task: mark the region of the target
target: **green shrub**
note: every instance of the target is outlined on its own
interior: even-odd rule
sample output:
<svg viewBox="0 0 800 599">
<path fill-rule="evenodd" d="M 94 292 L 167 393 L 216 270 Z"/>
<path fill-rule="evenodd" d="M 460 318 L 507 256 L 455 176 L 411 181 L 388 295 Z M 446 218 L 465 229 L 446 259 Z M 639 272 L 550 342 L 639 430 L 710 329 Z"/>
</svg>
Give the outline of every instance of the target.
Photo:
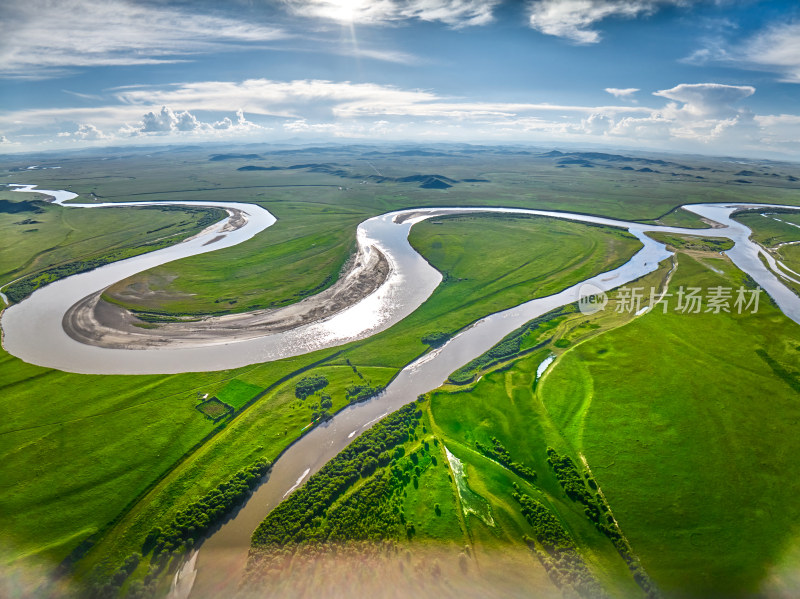
<svg viewBox="0 0 800 599">
<path fill-rule="evenodd" d="M 302 378 L 295 386 L 295 394 L 298 399 L 304 400 L 309 396 L 326 387 L 329 383 L 328 379 L 324 376 L 318 375 Z"/>
</svg>

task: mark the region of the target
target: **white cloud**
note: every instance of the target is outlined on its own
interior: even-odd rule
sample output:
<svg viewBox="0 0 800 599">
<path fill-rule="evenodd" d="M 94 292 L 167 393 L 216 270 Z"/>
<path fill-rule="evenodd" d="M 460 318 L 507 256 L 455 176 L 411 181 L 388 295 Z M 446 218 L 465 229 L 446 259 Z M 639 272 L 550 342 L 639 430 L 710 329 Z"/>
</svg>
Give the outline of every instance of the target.
<svg viewBox="0 0 800 599">
<path fill-rule="evenodd" d="M 157 88 L 146 87 L 121 89 L 114 94 L 123 104 L 180 106 L 187 110 L 228 111 L 232 105 L 254 114 L 293 118 L 317 116 L 308 112 L 330 116 L 336 106 L 351 103 L 373 103 L 377 106 L 396 105 L 406 105 L 436 100 L 437 96 L 429 92 L 414 90 L 403 90 L 397 87 L 368 83 L 337 82 L 318 80 L 275 81 L 264 79 L 251 79 L 240 82 L 201 82 Z"/>
<path fill-rule="evenodd" d="M 534 111 L 547 112 L 577 112 L 589 114 L 600 111 L 610 114 L 648 112 L 646 108 L 627 106 L 586 106 L 468 101 L 457 98 L 447 98 L 426 90 L 410 90 L 387 85 L 317 80 L 276 81 L 264 79 L 252 79 L 239 82 L 202 82 L 157 88 L 147 87 L 119 89 L 114 95 L 124 104 L 145 106 L 154 105 L 180 106 L 189 111 L 204 110 L 226 111 L 235 104 L 254 114 L 295 119 L 313 119 L 328 118 L 349 119 L 379 117 L 383 116 L 473 119 L 483 117 L 509 117 Z"/>
<path fill-rule="evenodd" d="M 720 37 L 706 40 L 704 47 L 699 48 L 683 59 L 683 62 L 696 65 L 705 65 L 711 63 L 721 63 L 741 68 L 776 73 L 782 82 L 800 83 L 800 22 L 796 21 L 788 23 L 775 23 L 762 29 L 750 37 L 732 44 Z"/>
<path fill-rule="evenodd" d="M 227 116 L 213 123 L 201 121 L 197 116 L 187 110 L 177 112 L 165 105 L 158 111 L 150 111 L 143 115 L 140 122 L 135 125 L 126 125 L 121 130 L 121 134 L 130 136 L 147 135 L 156 135 L 190 133 L 209 134 L 214 132 L 243 133 L 250 133 L 265 128 L 246 119 L 243 110 L 237 110 L 235 121 Z"/>
<path fill-rule="evenodd" d="M 42 77 L 62 73 L 72 67 L 91 66 L 145 65 L 178 61 L 191 54 L 224 50 L 229 44 L 258 43 L 283 38 L 288 35 L 279 29 L 190 9 L 122 0 L 27 0 L 23 2 L 4 2 L 0 4 L 0 21 L 2 28 L 0 39 L 0 73 L 13 76 Z"/>
<path fill-rule="evenodd" d="M 149 112 L 144 115 L 142 119 L 142 125 L 138 131 L 142 133 L 161 133 L 175 131 L 192 131 L 203 128 L 203 125 L 194 115 L 187 111 L 175 112 L 167 106 L 162 106 L 161 112 Z"/>
<path fill-rule="evenodd" d="M 213 124 L 213 129 L 222 130 L 244 132 L 250 132 L 261 129 L 265 129 L 263 127 L 246 119 L 243 110 L 240 109 L 236 111 L 236 122 L 232 121 L 229 117 L 225 117 L 220 121 Z"/>
<path fill-rule="evenodd" d="M 110 137 L 104 133 L 92 124 L 82 124 L 73 135 L 76 139 L 92 141 L 108 139 Z"/>
<path fill-rule="evenodd" d="M 638 88 L 604 88 L 606 92 L 618 98 L 627 98 L 631 96 L 641 90 Z"/>
<path fill-rule="evenodd" d="M 340 127 L 333 123 L 308 123 L 304 118 L 292 121 L 286 122 L 283 126 L 284 129 L 290 132 L 296 133 L 315 132 L 332 132 Z"/>
<path fill-rule="evenodd" d="M 568 39 L 579 44 L 590 44 L 599 42 L 601 37 L 599 32 L 592 27 L 597 23 L 608 18 L 633 18 L 652 14 L 665 5 L 688 5 L 693 0 L 533 0 L 529 6 L 529 22 L 531 27 L 546 34 Z"/>
<path fill-rule="evenodd" d="M 59 131 L 56 136 L 59 138 L 69 139 L 75 142 L 94 141 L 103 141 L 112 139 L 114 135 L 109 135 L 105 133 L 92 124 L 82 123 L 77 128 L 75 131 Z"/>
<path fill-rule="evenodd" d="M 774 70 L 782 75 L 783 80 L 800 84 L 800 22 L 786 24 L 780 24 L 768 28 L 746 42 L 740 49 L 731 51 L 733 57 L 750 65 L 768 70 Z"/>
<path fill-rule="evenodd" d="M 652 94 L 663 97 L 682 104 L 671 104 L 667 110 L 675 113 L 679 112 L 684 116 L 689 116 L 695 118 L 729 118 L 741 113 L 743 109 L 735 107 L 734 104 L 754 94 L 756 90 L 751 86 L 728 85 L 713 83 L 703 83 L 699 84 L 681 84 L 670 89 L 657 91 Z"/>
<path fill-rule="evenodd" d="M 628 115 L 611 116 L 601 113 L 592 114 L 570 130 L 578 133 L 609 138 L 641 141 L 654 145 L 705 148 L 716 146 L 726 152 L 730 152 L 730 147 L 757 147 L 766 134 L 751 112 L 745 107 L 737 105 L 756 91 L 752 86 L 737 86 L 712 83 L 680 84 L 670 89 L 657 91 L 653 95 L 672 100 L 661 109 L 652 109 L 646 116 Z M 730 142 L 731 146 L 724 146 L 723 142 Z"/>
<path fill-rule="evenodd" d="M 57 139 L 66 142 L 134 143 L 143 138 L 168 141 L 178 138 L 207 139 L 262 139 L 267 127 L 284 135 L 316 140 L 323 138 L 492 140 L 598 142 L 679 150 L 726 153 L 751 151 L 757 156 L 772 148 L 800 156 L 800 115 L 755 115 L 745 106 L 755 87 L 715 83 L 683 84 L 655 92 L 649 97 L 656 106 L 626 105 L 589 106 L 505 102 L 443 96 L 431 90 L 408 89 L 373 83 L 314 80 L 279 81 L 256 79 L 237 82 L 200 82 L 153 87 L 131 86 L 107 92 L 114 104 L 91 108 L 19 110 L 0 113 L 0 129 L 15 139 L 34 139 L 35 133 L 53 140 L 58 130 L 70 132 Z"/>
<path fill-rule="evenodd" d="M 0 145 L 11 145 L 14 143 L 8 139 L 5 135 L 0 135 Z"/>
<path fill-rule="evenodd" d="M 411 19 L 433 22 L 438 21 L 453 27 L 460 27 L 484 25 L 493 20 L 493 9 L 501 0 L 284 0 L 287 7 L 294 14 L 332 20 L 344 23 L 382 24 Z"/>
</svg>

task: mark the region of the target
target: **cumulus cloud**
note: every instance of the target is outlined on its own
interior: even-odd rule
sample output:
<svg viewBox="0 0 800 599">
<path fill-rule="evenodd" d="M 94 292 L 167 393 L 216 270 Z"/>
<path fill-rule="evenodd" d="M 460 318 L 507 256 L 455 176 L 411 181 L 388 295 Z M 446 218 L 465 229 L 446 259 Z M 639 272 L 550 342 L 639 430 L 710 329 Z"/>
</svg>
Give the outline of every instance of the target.
<svg viewBox="0 0 800 599">
<path fill-rule="evenodd" d="M 202 121 L 194 114 L 188 110 L 176 111 L 164 104 L 159 111 L 151 111 L 144 114 L 138 124 L 124 126 L 121 130 L 121 134 L 130 136 L 147 135 L 185 134 L 189 133 L 210 134 L 217 132 L 237 133 L 238 134 L 252 132 L 265 128 L 246 119 L 242 109 L 236 111 L 234 120 L 227 116 L 213 123 Z"/>
<path fill-rule="evenodd" d="M 196 117 L 187 111 L 176 113 L 171 109 L 163 105 L 160 112 L 148 112 L 142 118 L 142 126 L 137 130 L 141 133 L 161 133 L 175 131 L 188 131 L 193 130 L 201 126 Z"/>
<path fill-rule="evenodd" d="M 78 129 L 73 135 L 77 140 L 89 140 L 91 141 L 107 139 L 110 137 L 104 133 L 92 124 L 81 124 Z"/>
<path fill-rule="evenodd" d="M 186 56 L 199 53 L 222 51 L 231 44 L 258 43 L 287 37 L 286 33 L 276 28 L 199 11 L 195 8 L 136 2 L 129 0 L 28 0 L 24 2 L 0 2 L 0 21 L 3 25 L 3 34 L 0 38 L 0 73 L 13 76 L 42 77 L 60 74 L 71 67 L 92 66 L 144 65 L 179 61 Z"/>
<path fill-rule="evenodd" d="M 111 139 L 113 136 L 105 134 L 105 133 L 92 124 L 83 123 L 78 126 L 76 130 L 71 132 L 67 131 L 62 131 L 57 133 L 57 137 L 62 138 L 71 139 L 74 141 L 98 141 Z"/>
<path fill-rule="evenodd" d="M 243 110 L 240 109 L 236 111 L 236 120 L 234 121 L 228 117 L 224 117 L 221 121 L 216 122 L 211 126 L 215 129 L 222 130 L 244 132 L 263 129 L 263 127 L 246 119 Z"/>
<path fill-rule="evenodd" d="M 604 88 L 606 92 L 618 98 L 627 98 L 631 96 L 641 90 L 638 88 Z"/>
<path fill-rule="evenodd" d="M 299 15 L 327 19 L 345 23 L 384 24 L 411 19 L 434 22 L 441 22 L 453 27 L 460 27 L 484 25 L 493 20 L 493 9 L 501 0 L 284 0 L 291 13 Z"/>
<path fill-rule="evenodd" d="M 681 84 L 669 89 L 656 91 L 652 94 L 670 100 L 664 107 L 651 109 L 647 115 L 610 115 L 599 112 L 585 118 L 570 130 L 582 134 L 620 139 L 645 141 L 655 145 L 670 145 L 677 142 L 708 146 L 728 140 L 737 145 L 750 144 L 756 145 L 763 132 L 751 112 L 739 103 L 756 92 L 752 86 L 739 86 L 714 83 L 697 84 Z"/>
<path fill-rule="evenodd" d="M 533 0 L 529 6 L 529 23 L 531 27 L 545 34 L 564 38 L 579 44 L 590 44 L 599 42 L 601 38 L 600 33 L 593 26 L 604 19 L 611 18 L 631 18 L 650 15 L 666 5 L 690 5 L 692 0 Z"/>
<path fill-rule="evenodd" d="M 13 143 L 4 135 L 0 135 L 0 145 L 9 145 Z"/>
</svg>

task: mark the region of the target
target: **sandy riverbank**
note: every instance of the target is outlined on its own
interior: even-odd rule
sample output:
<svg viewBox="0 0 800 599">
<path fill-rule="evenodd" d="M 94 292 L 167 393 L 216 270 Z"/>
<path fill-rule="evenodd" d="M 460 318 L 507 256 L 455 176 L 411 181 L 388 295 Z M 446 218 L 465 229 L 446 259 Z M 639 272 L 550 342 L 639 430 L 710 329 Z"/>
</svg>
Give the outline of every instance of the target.
<svg viewBox="0 0 800 599">
<path fill-rule="evenodd" d="M 391 269 L 389 262 L 377 248 L 370 245 L 359 252 L 346 271 L 334 285 L 317 294 L 286 307 L 219 316 L 212 316 L 180 322 L 147 323 L 139 319 L 127 309 L 104 300 L 101 291 L 88 296 L 70 308 L 64 316 L 63 328 L 70 337 L 82 343 L 100 347 L 120 349 L 141 349 L 157 347 L 212 345 L 259 337 L 269 333 L 277 333 L 326 319 L 357 303 L 374 292 L 386 281 Z"/>
</svg>

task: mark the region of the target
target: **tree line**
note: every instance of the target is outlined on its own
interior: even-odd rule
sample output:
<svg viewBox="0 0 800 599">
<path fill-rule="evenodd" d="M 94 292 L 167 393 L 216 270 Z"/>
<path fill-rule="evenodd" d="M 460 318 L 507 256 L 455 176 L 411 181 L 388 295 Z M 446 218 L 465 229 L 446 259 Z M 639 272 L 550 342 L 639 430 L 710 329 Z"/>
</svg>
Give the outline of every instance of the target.
<svg viewBox="0 0 800 599">
<path fill-rule="evenodd" d="M 573 460 L 568 456 L 561 456 L 554 448 L 547 448 L 547 462 L 552 468 L 560 484 L 569 498 L 584 505 L 584 512 L 586 516 L 600 532 L 610 539 L 620 555 L 625 561 L 634 579 L 644 592 L 648 598 L 655 599 L 662 596 L 642 566 L 629 543 L 622 533 L 611 512 L 610 507 L 600 491 L 596 480 L 586 471 L 582 476 Z"/>
<path fill-rule="evenodd" d="M 534 537 L 524 537 L 529 547 L 537 556 L 553 582 L 560 588 L 567 590 L 571 589 L 581 597 L 588 599 L 605 599 L 607 595 L 582 558 L 572 538 L 555 515 L 541 503 L 528 495 L 519 492 L 519 487 L 514 483 L 515 492 L 511 495 L 520 505 L 520 511 L 534 530 Z M 537 549 L 537 542 L 544 550 Z"/>
<path fill-rule="evenodd" d="M 537 478 L 536 472 L 532 469 L 524 464 L 513 460 L 509 452 L 496 437 L 491 437 L 491 446 L 484 445 L 477 440 L 475 444 L 478 451 L 487 457 L 496 461 L 504 466 L 519 476 L 531 482 L 535 482 Z"/>
</svg>

